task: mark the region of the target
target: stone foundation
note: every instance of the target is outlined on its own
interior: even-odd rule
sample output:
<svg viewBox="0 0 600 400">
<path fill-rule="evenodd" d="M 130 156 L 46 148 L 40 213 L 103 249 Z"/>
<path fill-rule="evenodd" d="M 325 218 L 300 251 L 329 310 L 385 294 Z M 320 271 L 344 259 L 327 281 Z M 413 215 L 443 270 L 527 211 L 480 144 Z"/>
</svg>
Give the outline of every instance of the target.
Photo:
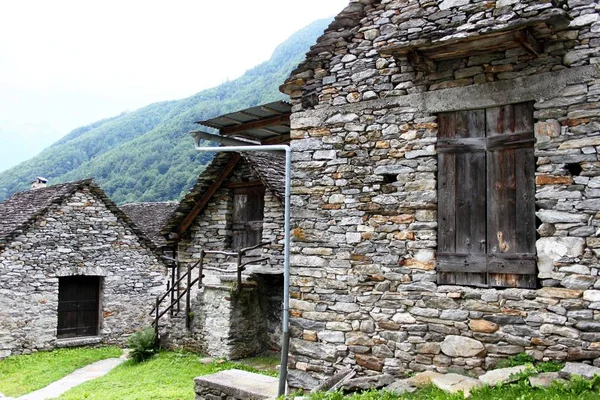
<svg viewBox="0 0 600 400">
<path fill-rule="evenodd" d="M 278 383 L 278 379 L 262 375 L 239 370 L 228 370 L 216 374 L 200 377 L 195 379 L 195 386 L 196 400 L 250 400 L 273 399 L 277 397 Z"/>
</svg>

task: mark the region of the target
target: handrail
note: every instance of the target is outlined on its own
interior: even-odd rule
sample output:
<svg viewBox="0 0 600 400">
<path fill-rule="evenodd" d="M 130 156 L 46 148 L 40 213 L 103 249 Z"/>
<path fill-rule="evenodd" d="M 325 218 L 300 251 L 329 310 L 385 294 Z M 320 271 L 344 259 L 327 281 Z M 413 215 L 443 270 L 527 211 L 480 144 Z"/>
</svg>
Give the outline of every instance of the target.
<svg viewBox="0 0 600 400">
<path fill-rule="evenodd" d="M 179 277 L 181 278 L 175 282 L 170 289 L 171 290 L 167 289 L 167 292 L 160 297 L 159 296 L 158 304 L 161 304 L 164 299 L 169 295 L 171 291 L 175 291 L 175 287 L 179 287 L 177 286 L 187 277 L 188 273 L 187 271 L 183 276 Z M 200 262 L 201 261 L 197 261 L 190 269 L 190 271 L 197 267 Z M 154 314 L 155 309 L 153 309 L 150 313 L 150 315 Z"/>
<path fill-rule="evenodd" d="M 176 305 L 176 302 L 182 299 L 184 295 L 186 295 L 188 289 L 185 289 L 179 296 L 176 300 L 176 301 L 170 304 L 165 310 L 160 313 L 156 319 L 159 319 L 167 313 L 170 309 Z M 193 285 L 199 281 L 199 278 L 197 278 L 193 280 L 191 284 Z"/>
</svg>

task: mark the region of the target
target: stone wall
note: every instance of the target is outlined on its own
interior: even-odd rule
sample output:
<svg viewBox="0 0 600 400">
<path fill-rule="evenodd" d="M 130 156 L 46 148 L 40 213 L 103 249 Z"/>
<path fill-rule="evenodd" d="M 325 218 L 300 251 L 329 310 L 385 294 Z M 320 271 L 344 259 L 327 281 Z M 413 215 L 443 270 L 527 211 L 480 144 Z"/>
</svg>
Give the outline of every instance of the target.
<svg viewBox="0 0 600 400">
<path fill-rule="evenodd" d="M 351 366 L 366 374 L 385 372 L 397 375 L 426 370 L 463 370 L 480 373 L 510 355 L 527 351 L 537 359 L 600 361 L 600 284 L 598 273 L 600 191 L 596 191 L 600 168 L 597 152 L 600 141 L 600 26 L 597 3 L 589 0 L 554 3 L 538 1 L 442 1 L 425 3 L 409 0 L 353 1 L 309 54 L 309 60 L 292 75 L 285 88 L 293 98 L 293 228 L 290 385 L 308 387 L 344 366 Z M 497 106 L 534 101 L 537 211 L 539 289 L 483 289 L 436 285 L 437 213 L 437 113 Z M 387 46 L 429 44 L 539 22 L 547 23 L 545 33 L 540 31 L 543 54 L 533 55 L 520 48 L 435 62 L 435 72 L 418 72 L 405 56 L 390 57 L 383 51 Z"/>
<path fill-rule="evenodd" d="M 78 275 L 98 276 L 102 278 L 100 328 L 99 335 L 105 343 L 124 344 L 130 334 L 150 324 L 151 320 L 148 314 L 151 310 L 156 296 L 166 290 L 165 267 L 151 250 L 146 247 L 125 223 L 119 219 L 87 188 L 82 188 L 60 204 L 53 205 L 46 214 L 40 217 L 24 232 L 9 243 L 0 253 L 0 357 L 51 349 L 56 346 L 58 294 L 59 277 Z"/>
</svg>

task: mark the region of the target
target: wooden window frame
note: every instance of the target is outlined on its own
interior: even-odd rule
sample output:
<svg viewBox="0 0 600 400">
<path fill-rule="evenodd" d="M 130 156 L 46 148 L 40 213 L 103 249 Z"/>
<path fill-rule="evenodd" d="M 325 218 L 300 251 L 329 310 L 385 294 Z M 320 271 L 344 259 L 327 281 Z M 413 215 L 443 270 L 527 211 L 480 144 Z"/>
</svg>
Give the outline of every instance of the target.
<svg viewBox="0 0 600 400">
<path fill-rule="evenodd" d="M 474 110 L 443 113 L 438 116 L 438 233 L 437 274 L 438 284 L 486 287 L 506 287 L 537 288 L 537 258 L 535 248 L 536 235 L 535 216 L 535 164 L 532 102 L 511 105 Z"/>
</svg>

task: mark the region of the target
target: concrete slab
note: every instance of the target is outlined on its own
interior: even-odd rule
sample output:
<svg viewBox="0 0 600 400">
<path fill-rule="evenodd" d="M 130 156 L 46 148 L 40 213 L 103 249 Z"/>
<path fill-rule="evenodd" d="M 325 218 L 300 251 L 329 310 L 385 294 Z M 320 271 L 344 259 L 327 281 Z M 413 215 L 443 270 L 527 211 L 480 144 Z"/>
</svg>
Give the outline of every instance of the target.
<svg viewBox="0 0 600 400">
<path fill-rule="evenodd" d="M 196 388 L 200 387 L 214 389 L 237 399 L 248 399 L 259 400 L 273 398 L 277 398 L 278 384 L 278 378 L 258 374 L 240 370 L 233 369 L 206 376 L 195 378 Z"/>
</svg>

